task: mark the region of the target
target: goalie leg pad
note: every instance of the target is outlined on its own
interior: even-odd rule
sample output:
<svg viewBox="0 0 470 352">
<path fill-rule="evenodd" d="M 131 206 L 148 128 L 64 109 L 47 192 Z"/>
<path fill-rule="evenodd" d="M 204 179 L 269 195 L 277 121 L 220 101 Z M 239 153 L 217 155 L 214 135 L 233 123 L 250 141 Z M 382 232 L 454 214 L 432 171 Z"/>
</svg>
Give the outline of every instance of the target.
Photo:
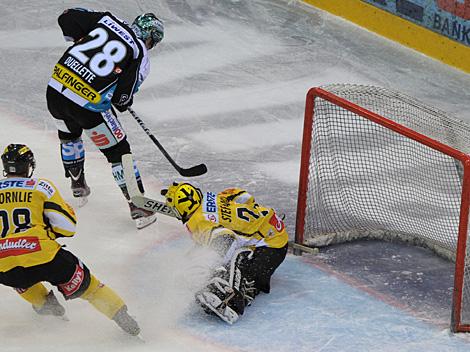
<svg viewBox="0 0 470 352">
<path fill-rule="evenodd" d="M 234 309 L 221 300 L 218 296 L 213 293 L 209 292 L 201 292 L 196 295 L 196 299 L 199 304 L 204 308 L 205 312 L 210 314 L 212 313 L 219 317 L 222 320 L 230 324 L 232 324 L 236 322 L 241 314 L 237 313 Z"/>
<path fill-rule="evenodd" d="M 213 313 L 226 322 L 232 325 L 244 312 L 245 306 L 251 304 L 255 295 L 253 291 L 249 291 L 250 287 L 254 289 L 254 282 L 249 282 L 242 277 L 242 273 L 240 269 L 242 263 L 249 259 L 253 253 L 251 249 L 244 248 L 236 250 L 227 266 L 219 267 L 214 271 L 214 275 L 205 288 L 196 294 L 196 300 L 203 308 L 208 313 Z"/>
</svg>

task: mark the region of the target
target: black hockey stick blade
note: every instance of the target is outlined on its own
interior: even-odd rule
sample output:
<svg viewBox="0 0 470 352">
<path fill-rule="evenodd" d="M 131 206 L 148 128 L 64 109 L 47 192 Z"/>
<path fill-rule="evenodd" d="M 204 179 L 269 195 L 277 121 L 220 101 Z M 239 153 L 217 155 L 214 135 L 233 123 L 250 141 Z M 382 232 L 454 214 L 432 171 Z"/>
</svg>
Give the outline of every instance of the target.
<svg viewBox="0 0 470 352">
<path fill-rule="evenodd" d="M 176 170 L 183 176 L 186 177 L 190 177 L 199 176 L 204 174 L 207 172 L 207 168 L 205 164 L 200 164 L 187 169 L 183 168 L 180 168 Z"/>
</svg>

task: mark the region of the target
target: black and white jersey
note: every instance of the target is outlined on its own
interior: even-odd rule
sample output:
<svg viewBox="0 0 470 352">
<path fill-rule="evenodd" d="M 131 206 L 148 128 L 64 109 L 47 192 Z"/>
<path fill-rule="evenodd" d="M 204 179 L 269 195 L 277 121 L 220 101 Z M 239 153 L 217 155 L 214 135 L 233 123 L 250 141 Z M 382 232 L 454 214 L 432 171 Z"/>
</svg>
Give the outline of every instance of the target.
<svg viewBox="0 0 470 352">
<path fill-rule="evenodd" d="M 50 80 L 49 85 L 77 104 L 90 110 L 99 112 L 107 110 L 111 107 L 111 102 L 115 105 L 126 106 L 130 105 L 133 95 L 147 76 L 149 72 L 149 61 L 146 47 L 142 41 L 138 39 L 127 23 L 108 12 L 97 12 L 81 9 L 68 9 L 58 17 L 58 21 L 65 39 L 74 42 L 66 51 L 55 66 Z"/>
</svg>

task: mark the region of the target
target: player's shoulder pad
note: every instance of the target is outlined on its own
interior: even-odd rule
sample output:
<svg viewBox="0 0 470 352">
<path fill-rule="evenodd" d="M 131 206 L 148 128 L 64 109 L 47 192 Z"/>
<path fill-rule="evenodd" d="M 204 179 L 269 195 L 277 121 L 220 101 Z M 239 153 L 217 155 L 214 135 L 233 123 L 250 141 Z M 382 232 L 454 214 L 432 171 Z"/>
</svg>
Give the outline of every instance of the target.
<svg viewBox="0 0 470 352">
<path fill-rule="evenodd" d="M 220 195 L 227 197 L 228 200 L 233 201 L 236 203 L 241 204 L 250 204 L 255 202 L 254 197 L 249 193 L 245 190 L 240 188 L 229 188 L 220 193 L 222 194 Z"/>
<path fill-rule="evenodd" d="M 72 8 L 64 10 L 64 14 L 71 10 L 79 11 L 84 12 L 96 12 L 93 10 L 85 8 L 75 7 L 76 8 Z"/>
<path fill-rule="evenodd" d="M 57 188 L 53 183 L 53 182 L 47 179 L 42 178 L 38 178 L 37 181 L 36 190 L 40 191 L 41 192 L 49 199 L 57 192 Z"/>
</svg>

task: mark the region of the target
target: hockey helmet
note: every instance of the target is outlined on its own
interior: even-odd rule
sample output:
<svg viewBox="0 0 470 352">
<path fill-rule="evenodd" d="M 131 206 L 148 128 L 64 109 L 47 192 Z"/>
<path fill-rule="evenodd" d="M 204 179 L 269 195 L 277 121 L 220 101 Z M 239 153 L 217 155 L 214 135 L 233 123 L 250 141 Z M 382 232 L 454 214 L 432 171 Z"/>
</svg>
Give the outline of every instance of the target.
<svg viewBox="0 0 470 352">
<path fill-rule="evenodd" d="M 151 38 L 151 42 L 150 47 L 152 48 L 158 44 L 164 37 L 164 27 L 163 22 L 159 19 L 152 13 L 145 13 L 135 18 L 131 26 L 137 37 L 145 42 L 146 42 L 148 38 Z"/>
<path fill-rule="evenodd" d="M 20 144 L 9 144 L 5 149 L 1 157 L 4 171 L 4 175 L 19 175 L 23 176 L 31 177 L 35 168 L 36 164 L 33 152 L 26 145 Z"/>
<path fill-rule="evenodd" d="M 199 207 L 202 203 L 203 196 L 201 190 L 195 187 L 188 183 L 181 183 L 173 182 L 173 185 L 167 189 L 163 189 L 161 193 L 166 199 L 166 204 L 174 209 L 177 215 L 178 219 L 182 220 L 184 223 L 188 221 L 191 216 Z"/>
</svg>

